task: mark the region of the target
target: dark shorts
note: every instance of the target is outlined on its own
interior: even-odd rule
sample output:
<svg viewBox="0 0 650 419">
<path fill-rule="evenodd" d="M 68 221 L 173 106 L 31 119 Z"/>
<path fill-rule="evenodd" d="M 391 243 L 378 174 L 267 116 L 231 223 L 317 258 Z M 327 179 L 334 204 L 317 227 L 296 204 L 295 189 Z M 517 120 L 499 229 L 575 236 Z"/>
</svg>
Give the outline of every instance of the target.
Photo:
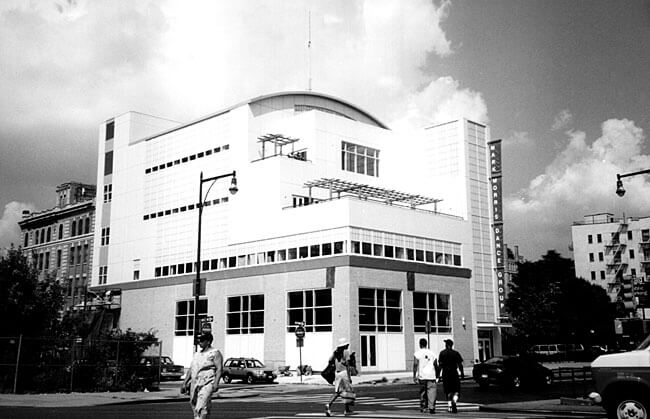
<svg viewBox="0 0 650 419">
<path fill-rule="evenodd" d="M 458 375 L 451 375 L 442 377 L 443 381 L 443 390 L 446 396 L 447 395 L 455 393 L 460 393 L 460 379 Z"/>
</svg>

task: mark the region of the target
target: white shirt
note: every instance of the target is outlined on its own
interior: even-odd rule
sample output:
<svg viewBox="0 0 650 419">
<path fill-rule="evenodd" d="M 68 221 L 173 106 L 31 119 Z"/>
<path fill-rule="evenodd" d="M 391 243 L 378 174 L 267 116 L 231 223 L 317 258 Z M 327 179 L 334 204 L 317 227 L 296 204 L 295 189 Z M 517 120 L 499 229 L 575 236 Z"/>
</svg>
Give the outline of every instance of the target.
<svg viewBox="0 0 650 419">
<path fill-rule="evenodd" d="M 415 352 L 414 356 L 418 361 L 418 374 L 417 378 L 423 380 L 436 380 L 435 368 L 434 364 L 436 360 L 435 354 L 430 350 L 426 348 L 422 348 Z"/>
</svg>

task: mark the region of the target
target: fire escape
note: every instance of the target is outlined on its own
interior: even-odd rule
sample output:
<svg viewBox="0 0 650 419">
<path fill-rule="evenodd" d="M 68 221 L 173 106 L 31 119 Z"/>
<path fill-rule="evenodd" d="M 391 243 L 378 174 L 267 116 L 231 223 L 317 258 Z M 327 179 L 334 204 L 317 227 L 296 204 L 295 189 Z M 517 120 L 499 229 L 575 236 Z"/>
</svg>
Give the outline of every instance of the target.
<svg viewBox="0 0 650 419">
<path fill-rule="evenodd" d="M 613 296 L 619 301 L 625 301 L 623 293 L 627 288 L 625 285 L 629 280 L 625 275 L 628 265 L 625 254 L 626 243 L 621 242 L 621 236 L 626 236 L 628 226 L 627 222 L 624 218 L 620 223 L 616 232 L 612 234 L 611 241 L 605 245 L 605 251 L 607 258 L 606 268 L 610 279 L 608 283 L 608 293 Z"/>
</svg>

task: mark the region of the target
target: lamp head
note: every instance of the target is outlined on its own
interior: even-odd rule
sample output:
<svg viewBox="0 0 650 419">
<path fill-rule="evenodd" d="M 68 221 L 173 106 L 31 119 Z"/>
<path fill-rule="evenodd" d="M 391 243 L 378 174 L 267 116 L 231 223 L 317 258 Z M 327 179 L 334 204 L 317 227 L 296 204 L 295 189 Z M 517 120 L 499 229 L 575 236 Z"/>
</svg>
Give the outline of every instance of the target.
<svg viewBox="0 0 650 419">
<path fill-rule="evenodd" d="M 229 189 L 230 193 L 233 195 L 237 193 L 238 191 L 236 175 L 234 173 L 231 181 L 231 185 Z"/>
<path fill-rule="evenodd" d="M 619 197 L 623 197 L 624 196 L 626 191 L 625 190 L 623 186 L 623 181 L 619 178 L 617 181 L 617 186 L 616 193 Z"/>
</svg>

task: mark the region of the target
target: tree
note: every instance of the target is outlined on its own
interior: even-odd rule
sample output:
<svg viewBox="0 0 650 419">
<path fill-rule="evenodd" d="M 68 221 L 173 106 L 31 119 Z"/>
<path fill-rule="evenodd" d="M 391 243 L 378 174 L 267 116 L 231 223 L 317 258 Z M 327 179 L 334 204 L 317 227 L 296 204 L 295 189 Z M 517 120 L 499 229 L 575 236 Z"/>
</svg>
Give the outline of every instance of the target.
<svg viewBox="0 0 650 419">
<path fill-rule="evenodd" d="M 573 260 L 561 257 L 556 251 L 550 250 L 539 261 L 520 264 L 518 274 L 510 285 L 510 291 L 504 307 L 513 322 L 512 339 L 516 350 L 525 350 L 532 344 L 546 342 L 585 343 L 608 342 L 611 337 L 614 316 L 614 307 L 604 289 L 575 276 Z"/>
<path fill-rule="evenodd" d="M 39 280 L 37 270 L 29 264 L 21 249 L 11 247 L 4 256 L 0 256 L 0 336 L 46 336 L 54 334 L 59 324 L 59 315 L 64 303 L 62 286 L 50 275 L 46 275 L 43 279 Z"/>
</svg>

